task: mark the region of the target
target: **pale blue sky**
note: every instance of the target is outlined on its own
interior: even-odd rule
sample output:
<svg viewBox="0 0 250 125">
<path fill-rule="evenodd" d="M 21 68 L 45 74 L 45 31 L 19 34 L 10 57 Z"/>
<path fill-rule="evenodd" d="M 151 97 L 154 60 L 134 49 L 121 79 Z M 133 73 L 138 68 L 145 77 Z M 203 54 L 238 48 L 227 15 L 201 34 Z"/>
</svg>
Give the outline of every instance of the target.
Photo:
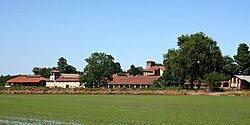
<svg viewBox="0 0 250 125">
<path fill-rule="evenodd" d="M 0 0 L 0 51 L 1 55 L 0 66 L 0 75 L 12 74 L 32 74 L 32 68 L 36 66 L 41 67 L 49 67 L 56 66 L 59 57 L 63 56 L 67 59 L 68 63 L 76 67 L 77 69 L 82 71 L 86 64 L 84 59 L 88 57 L 94 52 L 104 52 L 113 56 L 117 61 L 121 63 L 123 69 L 127 70 L 131 64 L 145 67 L 146 60 L 154 60 L 161 63 L 163 59 L 161 55 L 166 53 L 169 48 L 176 48 L 177 37 L 183 34 L 190 34 L 202 31 L 217 41 L 222 51 L 223 55 L 235 56 L 238 44 L 244 42 L 250 45 L 250 0 L 150 0 Z"/>
</svg>

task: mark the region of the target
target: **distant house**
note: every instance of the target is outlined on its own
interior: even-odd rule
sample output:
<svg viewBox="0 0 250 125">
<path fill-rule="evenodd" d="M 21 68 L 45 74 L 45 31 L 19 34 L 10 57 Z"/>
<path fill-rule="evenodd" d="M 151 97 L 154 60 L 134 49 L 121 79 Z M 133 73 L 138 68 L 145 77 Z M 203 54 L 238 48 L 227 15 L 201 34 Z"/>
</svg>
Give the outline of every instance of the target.
<svg viewBox="0 0 250 125">
<path fill-rule="evenodd" d="M 5 85 L 5 87 L 18 86 L 45 86 L 46 84 L 46 82 L 48 79 L 44 77 L 38 76 L 21 76 L 14 78 L 7 81 Z"/>
<path fill-rule="evenodd" d="M 154 81 L 156 80 L 160 80 L 160 76 L 120 76 L 114 75 L 112 81 L 108 83 L 108 88 L 147 88 L 151 87 Z"/>
<path fill-rule="evenodd" d="M 46 82 L 46 87 L 54 87 L 69 88 L 76 88 L 80 87 L 80 85 L 79 74 L 69 74 L 61 73 L 57 70 L 52 70 L 50 75 L 50 79 Z"/>
<path fill-rule="evenodd" d="M 146 64 L 146 68 L 143 72 L 143 75 L 146 76 L 162 76 L 165 69 L 165 67 L 163 66 L 156 66 L 154 61 L 147 61 Z"/>
</svg>

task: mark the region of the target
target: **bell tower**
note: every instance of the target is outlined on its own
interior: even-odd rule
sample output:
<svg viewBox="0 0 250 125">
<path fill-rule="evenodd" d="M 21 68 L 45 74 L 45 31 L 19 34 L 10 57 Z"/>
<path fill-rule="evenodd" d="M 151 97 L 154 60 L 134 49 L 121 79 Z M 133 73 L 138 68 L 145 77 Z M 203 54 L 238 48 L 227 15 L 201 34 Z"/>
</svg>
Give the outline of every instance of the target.
<svg viewBox="0 0 250 125">
<path fill-rule="evenodd" d="M 50 73 L 50 80 L 54 81 L 58 78 L 60 77 L 60 72 L 57 70 L 52 70 Z"/>
<path fill-rule="evenodd" d="M 153 61 L 147 61 L 146 63 L 146 67 L 147 69 L 152 67 L 155 66 L 155 62 Z"/>
</svg>

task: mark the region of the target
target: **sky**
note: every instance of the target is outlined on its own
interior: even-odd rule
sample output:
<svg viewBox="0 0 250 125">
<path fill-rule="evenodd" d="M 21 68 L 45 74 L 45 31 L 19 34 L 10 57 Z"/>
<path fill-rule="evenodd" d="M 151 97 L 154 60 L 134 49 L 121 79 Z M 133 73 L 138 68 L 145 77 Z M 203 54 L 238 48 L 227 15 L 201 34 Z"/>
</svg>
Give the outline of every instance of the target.
<svg viewBox="0 0 250 125">
<path fill-rule="evenodd" d="M 240 43 L 246 43 L 250 46 L 250 0 L 0 0 L 0 75 L 32 74 L 32 67 L 51 67 L 56 66 L 59 58 L 63 57 L 67 59 L 68 64 L 75 66 L 77 70 L 82 71 L 86 65 L 85 59 L 95 52 L 103 52 L 113 56 L 117 62 L 121 64 L 123 70 L 129 69 L 130 65 L 141 66 L 145 67 L 147 60 L 153 60 L 161 64 L 163 60 L 163 54 L 167 53 L 168 49 L 177 48 L 177 38 L 183 34 L 193 34 L 199 32 L 203 32 L 208 36 L 217 41 L 223 54 L 224 55 L 234 56 Z"/>
</svg>

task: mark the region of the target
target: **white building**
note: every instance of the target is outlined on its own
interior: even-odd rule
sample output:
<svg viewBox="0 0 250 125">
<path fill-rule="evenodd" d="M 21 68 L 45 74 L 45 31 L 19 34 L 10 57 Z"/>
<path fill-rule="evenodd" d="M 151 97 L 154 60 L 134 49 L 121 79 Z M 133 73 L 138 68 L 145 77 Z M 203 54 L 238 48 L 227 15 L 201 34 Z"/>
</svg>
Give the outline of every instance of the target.
<svg viewBox="0 0 250 125">
<path fill-rule="evenodd" d="M 80 81 L 79 78 L 79 74 L 67 74 L 61 73 L 57 70 L 52 70 L 51 73 L 50 78 L 46 83 L 46 87 L 54 87 L 69 88 L 76 88 L 81 87 Z"/>
</svg>

